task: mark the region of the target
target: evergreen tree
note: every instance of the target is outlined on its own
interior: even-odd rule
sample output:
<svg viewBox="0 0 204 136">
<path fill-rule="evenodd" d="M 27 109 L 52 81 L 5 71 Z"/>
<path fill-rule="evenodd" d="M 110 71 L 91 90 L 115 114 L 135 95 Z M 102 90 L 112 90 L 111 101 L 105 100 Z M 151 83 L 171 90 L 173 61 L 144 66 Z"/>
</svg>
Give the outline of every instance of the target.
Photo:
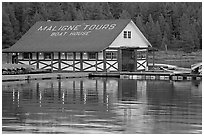
<svg viewBox="0 0 204 136">
<path fill-rule="evenodd" d="M 145 37 L 147 37 L 147 35 L 145 29 L 145 24 L 144 26 L 143 20 L 141 16 L 137 16 L 136 19 L 135 23 L 137 27 L 138 27 Z"/>
<path fill-rule="evenodd" d="M 62 19 L 63 15 L 63 10 L 61 8 L 61 3 L 55 2 L 49 2 L 51 3 L 46 3 L 46 13 L 48 17 L 48 20 L 55 21 L 61 21 L 63 18 Z"/>
<path fill-rule="evenodd" d="M 118 19 L 120 18 L 120 14 L 121 14 L 123 10 L 122 7 L 123 3 L 119 2 L 112 2 L 108 3 L 110 9 L 111 15 L 112 13 L 113 18 Z"/>
<path fill-rule="evenodd" d="M 74 6 L 74 3 L 61 3 L 61 9 L 63 14 L 62 15 L 62 20 L 67 21 L 72 21 L 76 19 L 77 21 L 79 18 L 80 17 L 76 16 L 77 12 Z"/>
<path fill-rule="evenodd" d="M 20 37 L 18 36 L 19 34 L 19 22 L 16 18 L 15 15 L 14 6 L 12 4 L 8 3 L 4 3 L 6 2 L 2 3 L 3 7 L 2 6 L 2 10 L 6 10 L 5 11 L 8 16 L 13 29 L 14 37 L 14 38 L 18 40 Z M 2 26 L 4 24 L 4 20 L 2 18 L 2 24 L 3 22 Z"/>
<path fill-rule="evenodd" d="M 160 26 L 158 20 L 155 24 L 152 18 L 151 13 L 148 18 L 148 23 L 146 23 L 146 33 L 147 31 L 148 38 L 150 42 L 153 46 L 154 47 L 160 49 L 161 49 L 162 43 L 162 34 Z"/>
<path fill-rule="evenodd" d="M 148 18 L 148 21 L 145 25 L 145 30 L 147 35 L 147 39 L 150 40 L 150 43 L 154 41 L 154 38 L 153 40 L 151 36 L 152 34 L 152 29 L 154 26 L 154 22 L 152 18 L 151 13 Z M 156 45 L 154 44 L 152 43 L 152 45 Z"/>
<path fill-rule="evenodd" d="M 142 14 L 145 25 L 148 21 L 149 15 L 152 14 L 148 12 L 150 3 L 146 2 L 148 3 L 143 2 L 139 3 L 140 14 Z"/>
<path fill-rule="evenodd" d="M 165 31 L 162 38 L 161 48 L 162 50 L 162 48 L 166 50 L 164 51 L 167 51 L 169 47 L 169 43 L 170 45 L 167 34 Z"/>
<path fill-rule="evenodd" d="M 185 14 L 183 14 L 182 18 L 181 16 L 180 25 L 180 38 L 183 44 L 183 47 L 185 51 L 187 51 L 191 50 L 195 48 L 195 45 L 192 32 L 192 24 L 191 26 L 190 21 L 187 15 Z"/>
<path fill-rule="evenodd" d="M 33 17 L 33 24 L 34 24 L 39 21 L 46 21 L 42 15 L 37 11 L 36 11 Z"/>
<path fill-rule="evenodd" d="M 12 26 L 8 15 L 5 11 L 3 7 L 2 12 L 2 20 L 4 20 L 2 23 L 2 46 L 3 49 L 8 47 L 12 46 L 13 43 L 14 45 L 14 35 Z"/>
<path fill-rule="evenodd" d="M 151 14 L 153 19 L 155 22 L 158 21 L 159 16 L 162 14 L 163 14 L 163 10 L 164 6 L 163 8 L 163 3 L 159 2 L 151 2 L 149 5 L 148 10 L 148 14 Z"/>
<path fill-rule="evenodd" d="M 19 24 L 19 32 L 21 38 L 22 35 L 24 25 L 23 27 L 23 25 L 25 18 L 25 9 L 26 5 L 25 4 L 27 3 L 22 3 L 18 2 L 13 4 L 14 8 L 14 10 L 15 16 L 19 23 L 18 26 Z"/>
<path fill-rule="evenodd" d="M 159 23 L 161 29 L 162 35 L 164 34 L 166 22 L 164 17 L 163 14 L 161 14 L 158 19 Z"/>
<path fill-rule="evenodd" d="M 120 15 L 120 19 L 131 19 L 131 15 L 125 10 L 124 9 Z"/>
<path fill-rule="evenodd" d="M 160 48 L 161 50 L 162 46 L 162 34 L 160 26 L 158 20 L 154 26 L 152 32 L 153 30 L 153 34 L 155 38 L 158 48 Z"/>
</svg>

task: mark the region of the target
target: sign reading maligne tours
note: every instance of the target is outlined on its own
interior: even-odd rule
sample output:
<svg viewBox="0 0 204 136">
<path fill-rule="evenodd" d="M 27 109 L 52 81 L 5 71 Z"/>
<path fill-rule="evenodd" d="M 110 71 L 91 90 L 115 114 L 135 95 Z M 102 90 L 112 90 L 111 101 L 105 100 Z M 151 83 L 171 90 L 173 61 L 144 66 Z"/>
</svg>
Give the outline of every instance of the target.
<svg viewBox="0 0 204 136">
<path fill-rule="evenodd" d="M 71 35 L 75 36 L 84 35 L 88 35 L 93 30 L 111 30 L 115 28 L 116 26 L 116 24 L 108 24 L 94 25 L 96 24 L 91 25 L 85 24 L 81 24 L 83 25 L 72 25 L 50 26 L 40 26 L 38 29 L 38 31 L 52 31 L 51 35 L 49 36 L 60 36 Z"/>
</svg>

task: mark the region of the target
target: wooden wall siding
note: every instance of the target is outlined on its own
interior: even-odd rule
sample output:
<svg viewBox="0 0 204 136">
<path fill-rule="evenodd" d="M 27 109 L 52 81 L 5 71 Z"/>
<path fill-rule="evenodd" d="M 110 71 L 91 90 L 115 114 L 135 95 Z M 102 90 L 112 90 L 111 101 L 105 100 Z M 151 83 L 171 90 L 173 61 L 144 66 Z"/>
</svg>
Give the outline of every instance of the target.
<svg viewBox="0 0 204 136">
<path fill-rule="evenodd" d="M 50 60 L 39 60 L 39 69 L 52 69 L 52 61 Z"/>
<path fill-rule="evenodd" d="M 106 71 L 119 71 L 118 66 L 118 61 L 116 60 L 106 60 Z"/>
<path fill-rule="evenodd" d="M 29 61 L 23 61 L 19 60 L 18 63 L 20 64 L 24 64 L 29 65 Z"/>
<path fill-rule="evenodd" d="M 53 69 L 54 70 L 58 71 L 59 67 L 59 62 L 54 60 L 53 61 L 53 65 L 52 63 Z"/>
<path fill-rule="evenodd" d="M 81 71 L 103 71 L 103 60 L 96 60 L 98 61 L 94 60 L 89 60 L 85 61 L 86 60 L 82 61 L 83 65 L 83 70 Z"/>
<path fill-rule="evenodd" d="M 98 60 L 96 67 L 97 65 L 97 71 L 104 71 L 104 68 L 103 70 L 104 66 L 103 60 L 98 61 L 100 60 Z"/>
<path fill-rule="evenodd" d="M 32 61 L 31 59 L 30 64 L 31 65 L 35 66 L 36 69 L 37 67 L 37 61 Z"/>
<path fill-rule="evenodd" d="M 81 67 L 80 60 L 76 61 L 78 60 L 75 60 L 73 65 L 74 71 L 81 71 Z"/>
<path fill-rule="evenodd" d="M 74 56 L 70 58 L 66 53 L 53 53 L 52 59 L 48 60 L 44 60 L 44 55 L 41 53 L 32 53 L 32 57 L 35 57 L 30 60 L 23 60 L 22 55 L 22 53 L 19 53 L 18 59 L 18 63 L 22 64 L 33 65 L 40 69 L 49 69 L 55 71 L 67 71 L 71 72 L 84 71 L 90 72 L 99 71 L 121 71 L 122 69 L 122 58 L 121 49 L 106 49 L 106 50 L 97 54 L 97 59 L 93 60 L 90 60 L 87 53 L 80 52 L 74 53 L 68 53 L 73 55 Z M 136 58 L 137 62 L 135 65 L 135 70 L 143 70 L 147 69 L 147 64 L 148 52 L 144 50 L 139 50 L 142 51 L 146 54 L 146 58 L 137 58 L 138 50 L 135 50 L 135 60 Z M 106 54 L 106 52 L 116 52 L 117 54 L 117 59 L 107 59 L 105 58 Z"/>
<path fill-rule="evenodd" d="M 73 71 L 74 69 L 74 64 L 73 66 L 74 62 L 72 61 L 68 61 L 65 60 L 61 61 L 61 71 Z"/>
<path fill-rule="evenodd" d="M 137 63 L 137 70 L 142 70 L 146 69 L 147 65 L 147 61 L 145 60 L 138 60 Z"/>
</svg>

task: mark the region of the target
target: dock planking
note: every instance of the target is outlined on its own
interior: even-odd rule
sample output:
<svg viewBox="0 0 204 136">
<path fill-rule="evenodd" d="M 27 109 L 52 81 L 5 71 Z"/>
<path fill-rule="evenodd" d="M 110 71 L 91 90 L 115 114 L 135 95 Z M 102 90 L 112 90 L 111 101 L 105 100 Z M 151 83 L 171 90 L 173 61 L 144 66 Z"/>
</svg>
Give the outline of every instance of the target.
<svg viewBox="0 0 204 136">
<path fill-rule="evenodd" d="M 174 74 L 166 72 L 92 72 L 94 73 L 86 72 L 72 72 L 70 73 L 51 73 L 35 74 L 31 74 L 13 75 L 2 75 L 2 80 L 3 82 L 12 81 L 32 80 L 39 80 L 58 79 L 74 78 L 93 77 L 112 77 L 124 79 L 128 79 L 145 80 L 173 80 L 177 81 L 188 80 L 202 80 L 202 75 L 192 74 Z"/>
<path fill-rule="evenodd" d="M 130 79 L 147 80 L 181 80 L 202 80 L 202 75 L 194 74 L 175 74 L 167 72 L 96 72 L 88 74 L 90 75 L 88 76 L 92 77 L 114 77 L 124 79 Z"/>
<path fill-rule="evenodd" d="M 40 80 L 55 79 L 71 78 L 79 78 L 88 77 L 89 75 L 89 73 L 85 72 L 79 72 L 75 73 L 73 72 L 71 73 L 51 73 L 35 74 L 29 74 L 13 75 L 2 75 L 2 81 L 4 82 L 11 81 L 15 81 L 30 80 Z"/>
</svg>

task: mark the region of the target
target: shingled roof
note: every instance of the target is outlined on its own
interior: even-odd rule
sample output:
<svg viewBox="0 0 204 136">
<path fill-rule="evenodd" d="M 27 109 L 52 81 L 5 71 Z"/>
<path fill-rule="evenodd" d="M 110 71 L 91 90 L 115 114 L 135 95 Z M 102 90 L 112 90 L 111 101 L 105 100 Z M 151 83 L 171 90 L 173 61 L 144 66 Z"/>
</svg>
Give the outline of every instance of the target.
<svg viewBox="0 0 204 136">
<path fill-rule="evenodd" d="M 29 30 L 26 34 L 24 34 L 20 40 L 15 43 L 12 47 L 3 50 L 3 52 L 66 52 L 97 52 L 107 48 L 121 32 L 127 25 L 131 20 L 127 19 L 122 20 L 98 20 L 76 21 L 44 21 L 38 22 L 33 26 Z"/>
</svg>

